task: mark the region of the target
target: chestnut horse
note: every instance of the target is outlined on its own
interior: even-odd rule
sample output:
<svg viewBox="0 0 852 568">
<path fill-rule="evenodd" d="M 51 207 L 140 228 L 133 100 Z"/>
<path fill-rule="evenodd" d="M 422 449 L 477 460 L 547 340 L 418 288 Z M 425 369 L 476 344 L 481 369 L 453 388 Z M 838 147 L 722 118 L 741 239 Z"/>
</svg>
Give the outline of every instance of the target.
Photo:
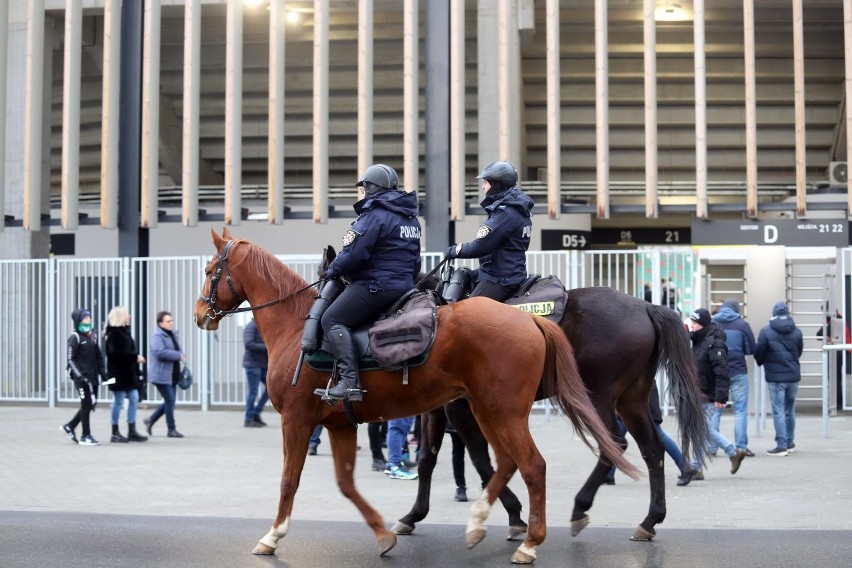
<svg viewBox="0 0 852 568">
<path fill-rule="evenodd" d="M 599 415 L 619 444 L 627 445 L 615 422 L 616 409 L 638 445 L 649 472 L 651 499 L 648 514 L 631 535 L 634 540 L 649 540 L 656 535 L 655 526 L 664 520 L 666 513 L 664 472 L 664 448 L 648 412 L 650 392 L 658 366 L 666 369 L 676 407 L 684 453 L 687 459 L 704 445 L 706 429 L 697 378 L 688 338 L 676 312 L 606 287 L 593 287 L 569 290 L 561 327 L 574 348 L 581 375 Z M 431 481 L 448 416 L 465 443 L 474 466 L 485 483 L 493 474 L 486 442 L 478 428 L 466 400 L 461 399 L 422 415 L 421 426 L 420 453 L 417 498 L 411 510 L 395 524 L 392 530 L 398 534 L 412 534 L 414 526 L 428 515 Z M 601 458 L 590 476 L 576 496 L 571 522 L 572 534 L 576 536 L 588 523 L 587 515 L 597 491 L 608 473 L 610 465 Z M 509 540 L 526 531 L 526 526 L 521 517 L 521 505 L 514 493 L 506 487 L 499 497 L 509 515 Z"/>
<path fill-rule="evenodd" d="M 594 438 L 604 458 L 632 476 L 637 471 L 623 456 L 596 413 L 578 372 L 571 347 L 558 325 L 487 299 L 474 299 L 438 309 L 438 330 L 426 364 L 409 371 L 409 384 L 403 384 L 401 372 L 379 371 L 362 372 L 361 382 L 367 394 L 364 401 L 352 405 L 359 420 L 366 422 L 409 416 L 435 408 L 461 397 L 467 397 L 483 434 L 494 450 L 498 469 L 472 507 L 466 533 L 468 547 L 476 546 L 486 535 L 484 522 L 493 503 L 515 471 L 519 470 L 530 495 L 530 525 L 526 540 L 513 552 L 513 563 L 532 563 L 546 535 L 546 504 L 545 463 L 529 431 L 528 416 L 537 393 L 552 397 L 591 448 L 587 434 Z M 269 353 L 267 385 L 271 402 L 281 416 L 284 460 L 277 516 L 270 530 L 257 544 L 254 554 L 273 554 L 290 527 L 292 508 L 312 432 L 319 423 L 328 429 L 339 490 L 354 503 L 374 533 L 382 556 L 396 545 L 396 535 L 385 528 L 381 515 L 356 491 L 353 474 L 356 452 L 356 427 L 351 424 L 342 405 L 328 406 L 312 392 L 328 383 L 328 374 L 304 367 L 295 386 L 290 383 L 297 364 L 304 321 L 316 295 L 298 275 L 263 249 L 245 240 L 232 240 L 227 230 L 221 237 L 211 230 L 217 253 L 205 269 L 205 280 L 194 310 L 196 324 L 202 329 L 215 330 L 223 317 L 236 312 L 244 300 L 250 304 Z"/>
</svg>

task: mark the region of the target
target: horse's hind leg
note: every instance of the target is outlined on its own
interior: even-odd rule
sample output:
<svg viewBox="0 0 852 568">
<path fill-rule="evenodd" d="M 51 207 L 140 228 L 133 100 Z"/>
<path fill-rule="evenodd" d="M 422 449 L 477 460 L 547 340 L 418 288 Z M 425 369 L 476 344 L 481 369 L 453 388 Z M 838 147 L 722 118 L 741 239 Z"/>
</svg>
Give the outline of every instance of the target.
<svg viewBox="0 0 852 568">
<path fill-rule="evenodd" d="M 488 450 L 488 444 L 479 427 L 466 399 L 458 399 L 445 406 L 447 416 L 453 424 L 464 442 L 472 462 L 482 481 L 483 488 L 487 485 L 494 473 Z M 527 524 L 521 517 L 522 506 L 519 500 L 512 490 L 507 486 L 499 493 L 499 498 L 509 517 L 509 528 L 506 540 L 513 540 L 518 536 L 527 532 Z"/>
<path fill-rule="evenodd" d="M 407 535 L 413 533 L 417 522 L 421 521 L 428 515 L 429 509 L 432 475 L 437 462 L 437 456 L 441 447 L 447 421 L 443 408 L 439 408 L 421 415 L 421 434 L 418 467 L 418 490 L 416 500 L 409 513 L 407 514 L 394 525 L 391 530 L 398 535 Z"/>
<path fill-rule="evenodd" d="M 496 427 L 481 415 L 477 415 L 477 420 L 485 436 L 491 443 L 497 464 L 497 469 L 482 494 L 470 509 L 472 514 L 466 533 L 466 538 L 469 547 L 474 546 L 485 537 L 484 522 L 498 494 L 502 491 L 515 471 L 519 470 L 527 487 L 530 501 L 529 531 L 525 540 L 516 550 L 512 557 L 512 563 L 531 564 L 536 558 L 536 547 L 545 541 L 546 535 L 546 463 L 537 448 L 529 431 L 527 416 L 512 416 L 509 411 L 500 415 L 500 425 Z M 475 415 L 477 409 L 471 407 Z"/>
<path fill-rule="evenodd" d="M 344 425 L 328 428 L 330 444 L 334 461 L 336 479 L 339 488 L 345 497 L 352 501 L 374 533 L 381 557 L 388 553 L 396 544 L 396 535 L 392 532 L 385 529 L 382 516 L 373 508 L 369 504 L 356 489 L 353 476 L 357 445 L 356 428 L 350 425 Z"/>
<path fill-rule="evenodd" d="M 663 445 L 649 412 L 642 412 L 641 403 L 631 403 L 622 397 L 619 402 L 619 410 L 626 427 L 636 441 L 649 472 L 650 494 L 650 501 L 648 514 L 634 531 L 631 540 L 650 541 L 656 534 L 655 526 L 664 521 L 666 514 L 664 464 L 665 455 Z"/>
<path fill-rule="evenodd" d="M 596 493 L 608 475 L 611 468 L 611 463 L 599 458 L 589 477 L 575 496 L 571 520 L 571 536 L 577 536 L 589 523 L 587 512 L 592 506 Z M 627 447 L 626 441 L 616 423 L 614 411 L 611 405 L 596 404 L 596 408 L 600 417 L 609 430 L 613 438 L 623 448 Z"/>
</svg>

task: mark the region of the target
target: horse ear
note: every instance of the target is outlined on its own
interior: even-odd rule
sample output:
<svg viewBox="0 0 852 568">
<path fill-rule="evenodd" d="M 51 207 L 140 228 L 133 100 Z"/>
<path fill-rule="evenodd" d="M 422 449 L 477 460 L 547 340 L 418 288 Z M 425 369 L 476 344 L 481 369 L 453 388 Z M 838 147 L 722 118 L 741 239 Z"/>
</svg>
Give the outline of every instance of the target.
<svg viewBox="0 0 852 568">
<path fill-rule="evenodd" d="M 215 229 L 211 228 L 211 232 L 213 243 L 217 250 L 221 251 L 227 241 L 221 237 L 216 233 Z"/>
<path fill-rule="evenodd" d="M 227 227 L 223 227 L 222 237 L 226 240 L 234 240 Z"/>
<path fill-rule="evenodd" d="M 325 274 L 331 262 L 335 259 L 336 255 L 335 249 L 331 245 L 327 245 L 323 250 L 322 257 L 318 270 L 318 276 L 321 278 L 325 278 Z"/>
</svg>

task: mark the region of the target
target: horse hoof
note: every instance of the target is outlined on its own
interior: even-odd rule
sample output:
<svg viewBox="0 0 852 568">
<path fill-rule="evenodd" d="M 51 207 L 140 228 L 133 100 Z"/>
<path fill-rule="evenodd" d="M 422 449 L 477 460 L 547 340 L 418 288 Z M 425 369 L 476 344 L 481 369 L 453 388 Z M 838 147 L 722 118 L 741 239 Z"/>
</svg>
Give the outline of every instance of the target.
<svg viewBox="0 0 852 568">
<path fill-rule="evenodd" d="M 571 522 L 571 533 L 572 537 L 576 537 L 583 529 L 587 527 L 590 521 L 589 516 L 585 515 L 581 518 Z"/>
<path fill-rule="evenodd" d="M 395 547 L 397 542 L 396 535 L 391 532 L 387 532 L 377 539 L 377 543 L 380 551 L 380 556 L 385 556 L 389 551 Z"/>
<path fill-rule="evenodd" d="M 655 531 L 651 532 L 647 530 L 643 527 L 640 524 L 634 531 L 633 535 L 631 536 L 630 540 L 635 541 L 649 541 L 653 539 L 656 535 Z"/>
<path fill-rule="evenodd" d="M 252 552 L 252 554 L 257 555 L 274 555 L 275 549 L 265 544 L 258 542 L 258 543 Z"/>
<path fill-rule="evenodd" d="M 521 545 L 513 554 L 511 560 L 512 564 L 531 564 L 535 561 L 536 557 L 535 551 L 533 548 L 529 548 L 523 545 Z"/>
<path fill-rule="evenodd" d="M 510 526 L 506 539 L 508 541 L 514 540 L 519 536 L 527 532 L 527 525 L 525 524 L 523 525 L 518 525 Z"/>
<path fill-rule="evenodd" d="M 480 527 L 466 532 L 465 537 L 468 550 L 469 549 L 473 548 L 485 538 L 487 531 L 484 527 Z"/>
<path fill-rule="evenodd" d="M 411 535 L 414 531 L 414 527 L 413 527 L 399 521 L 392 527 L 391 532 L 397 535 Z"/>
</svg>

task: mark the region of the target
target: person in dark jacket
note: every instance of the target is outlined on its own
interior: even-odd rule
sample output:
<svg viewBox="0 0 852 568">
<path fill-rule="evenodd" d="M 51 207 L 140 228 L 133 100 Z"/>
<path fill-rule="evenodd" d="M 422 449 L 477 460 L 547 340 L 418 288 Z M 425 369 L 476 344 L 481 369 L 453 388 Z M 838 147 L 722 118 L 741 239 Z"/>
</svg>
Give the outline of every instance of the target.
<svg viewBox="0 0 852 568">
<path fill-rule="evenodd" d="M 268 400 L 266 382 L 268 363 L 268 352 L 254 319 L 251 319 L 246 325 L 243 332 L 244 348 L 243 366 L 245 370 L 247 385 L 246 412 L 244 422 L 244 427 L 262 427 L 267 425 L 261 418 L 261 413 Z M 262 382 L 263 388 L 258 400 L 258 393 Z"/>
<path fill-rule="evenodd" d="M 180 377 L 181 363 L 184 359 L 173 317 L 171 313 L 166 311 L 159 311 L 156 317 L 157 326 L 151 337 L 149 345 L 150 354 L 148 366 L 148 381 L 155 386 L 164 400 L 144 422 L 148 434 L 152 436 L 152 429 L 157 420 L 165 414 L 168 429 L 167 436 L 171 438 L 184 438 L 182 434 L 176 430 L 174 413 L 177 393 L 177 384 Z"/>
<path fill-rule="evenodd" d="M 376 164 L 367 168 L 355 185 L 359 187 L 359 200 L 353 205 L 358 217 L 343 237 L 342 249 L 320 276 L 326 280 L 346 276 L 351 283 L 332 303 L 321 317 L 321 325 L 341 380 L 331 389 L 316 389 L 315 393 L 328 402 L 344 399 L 360 401 L 362 396 L 358 370 L 358 356 L 350 331 L 374 319 L 414 286 L 414 280 L 420 269 L 420 249 L 421 227 L 418 218 L 418 203 L 416 191 L 407 192 L 398 187 L 398 178 L 394 169 L 384 164 Z"/>
<path fill-rule="evenodd" d="M 501 302 L 508 298 L 527 277 L 526 252 L 529 247 L 532 230 L 532 210 L 535 202 L 517 186 L 518 175 L 513 165 L 505 160 L 488 164 L 477 178 L 482 180 L 482 190 L 486 193 L 481 205 L 487 215 L 485 223 L 478 229 L 474 240 L 450 246 L 445 255 L 446 259 L 465 258 L 479 258 L 479 268 L 471 272 L 474 287 L 470 296 L 485 296 Z"/>
<path fill-rule="evenodd" d="M 111 414 L 112 432 L 110 443 L 144 442 L 148 440 L 147 436 L 140 435 L 136 429 L 137 406 L 139 401 L 138 378 L 141 374 L 140 365 L 145 363 L 145 358 L 140 354 L 130 332 L 131 315 L 125 306 L 116 306 L 109 311 L 105 339 L 105 346 L 107 357 L 107 366 L 110 378 L 116 381 L 108 386 L 113 395 L 113 402 Z M 128 401 L 127 419 L 128 423 L 128 437 L 123 436 L 119 429 L 119 420 L 125 397 Z"/>
<path fill-rule="evenodd" d="M 753 354 L 755 349 L 755 339 L 751 328 L 747 321 L 740 316 L 739 301 L 735 298 L 728 298 L 712 319 L 719 327 L 725 331 L 728 350 L 728 363 L 730 378 L 730 394 L 732 399 L 735 418 L 734 431 L 735 445 L 745 451 L 747 456 L 755 455 L 748 449 L 748 436 L 747 431 L 748 413 L 749 377 L 745 356 Z M 719 430 L 721 411 L 714 415 L 715 430 Z"/>
<path fill-rule="evenodd" d="M 726 337 L 724 331 L 712 321 L 709 311 L 703 308 L 698 308 L 690 316 L 692 351 L 699 377 L 701 391 L 705 398 L 704 409 L 708 427 L 708 439 L 724 450 L 731 462 L 731 474 L 737 473 L 745 456 L 745 450 L 737 448 L 714 427 L 713 416 L 717 409 L 723 409 L 728 400 L 729 378 Z M 693 464 L 694 469 L 699 464 Z"/>
<path fill-rule="evenodd" d="M 90 423 L 90 413 L 94 410 L 97 400 L 97 390 L 101 380 L 106 381 L 105 365 L 93 327 L 91 312 L 86 309 L 76 309 L 71 314 L 74 332 L 67 339 L 66 355 L 69 378 L 73 381 L 81 402 L 81 407 L 70 421 L 61 427 L 72 442 L 87 446 L 95 446 L 100 444 L 91 434 Z M 78 442 L 75 431 L 76 426 L 82 422 L 82 435 Z"/>
<path fill-rule="evenodd" d="M 765 452 L 771 456 L 786 456 L 795 450 L 795 426 L 796 420 L 795 405 L 801 374 L 799 360 L 803 351 L 803 335 L 790 316 L 789 309 L 783 300 L 773 306 L 772 317 L 767 325 L 760 331 L 754 355 L 757 363 L 763 366 L 772 408 L 776 447 Z"/>
</svg>

